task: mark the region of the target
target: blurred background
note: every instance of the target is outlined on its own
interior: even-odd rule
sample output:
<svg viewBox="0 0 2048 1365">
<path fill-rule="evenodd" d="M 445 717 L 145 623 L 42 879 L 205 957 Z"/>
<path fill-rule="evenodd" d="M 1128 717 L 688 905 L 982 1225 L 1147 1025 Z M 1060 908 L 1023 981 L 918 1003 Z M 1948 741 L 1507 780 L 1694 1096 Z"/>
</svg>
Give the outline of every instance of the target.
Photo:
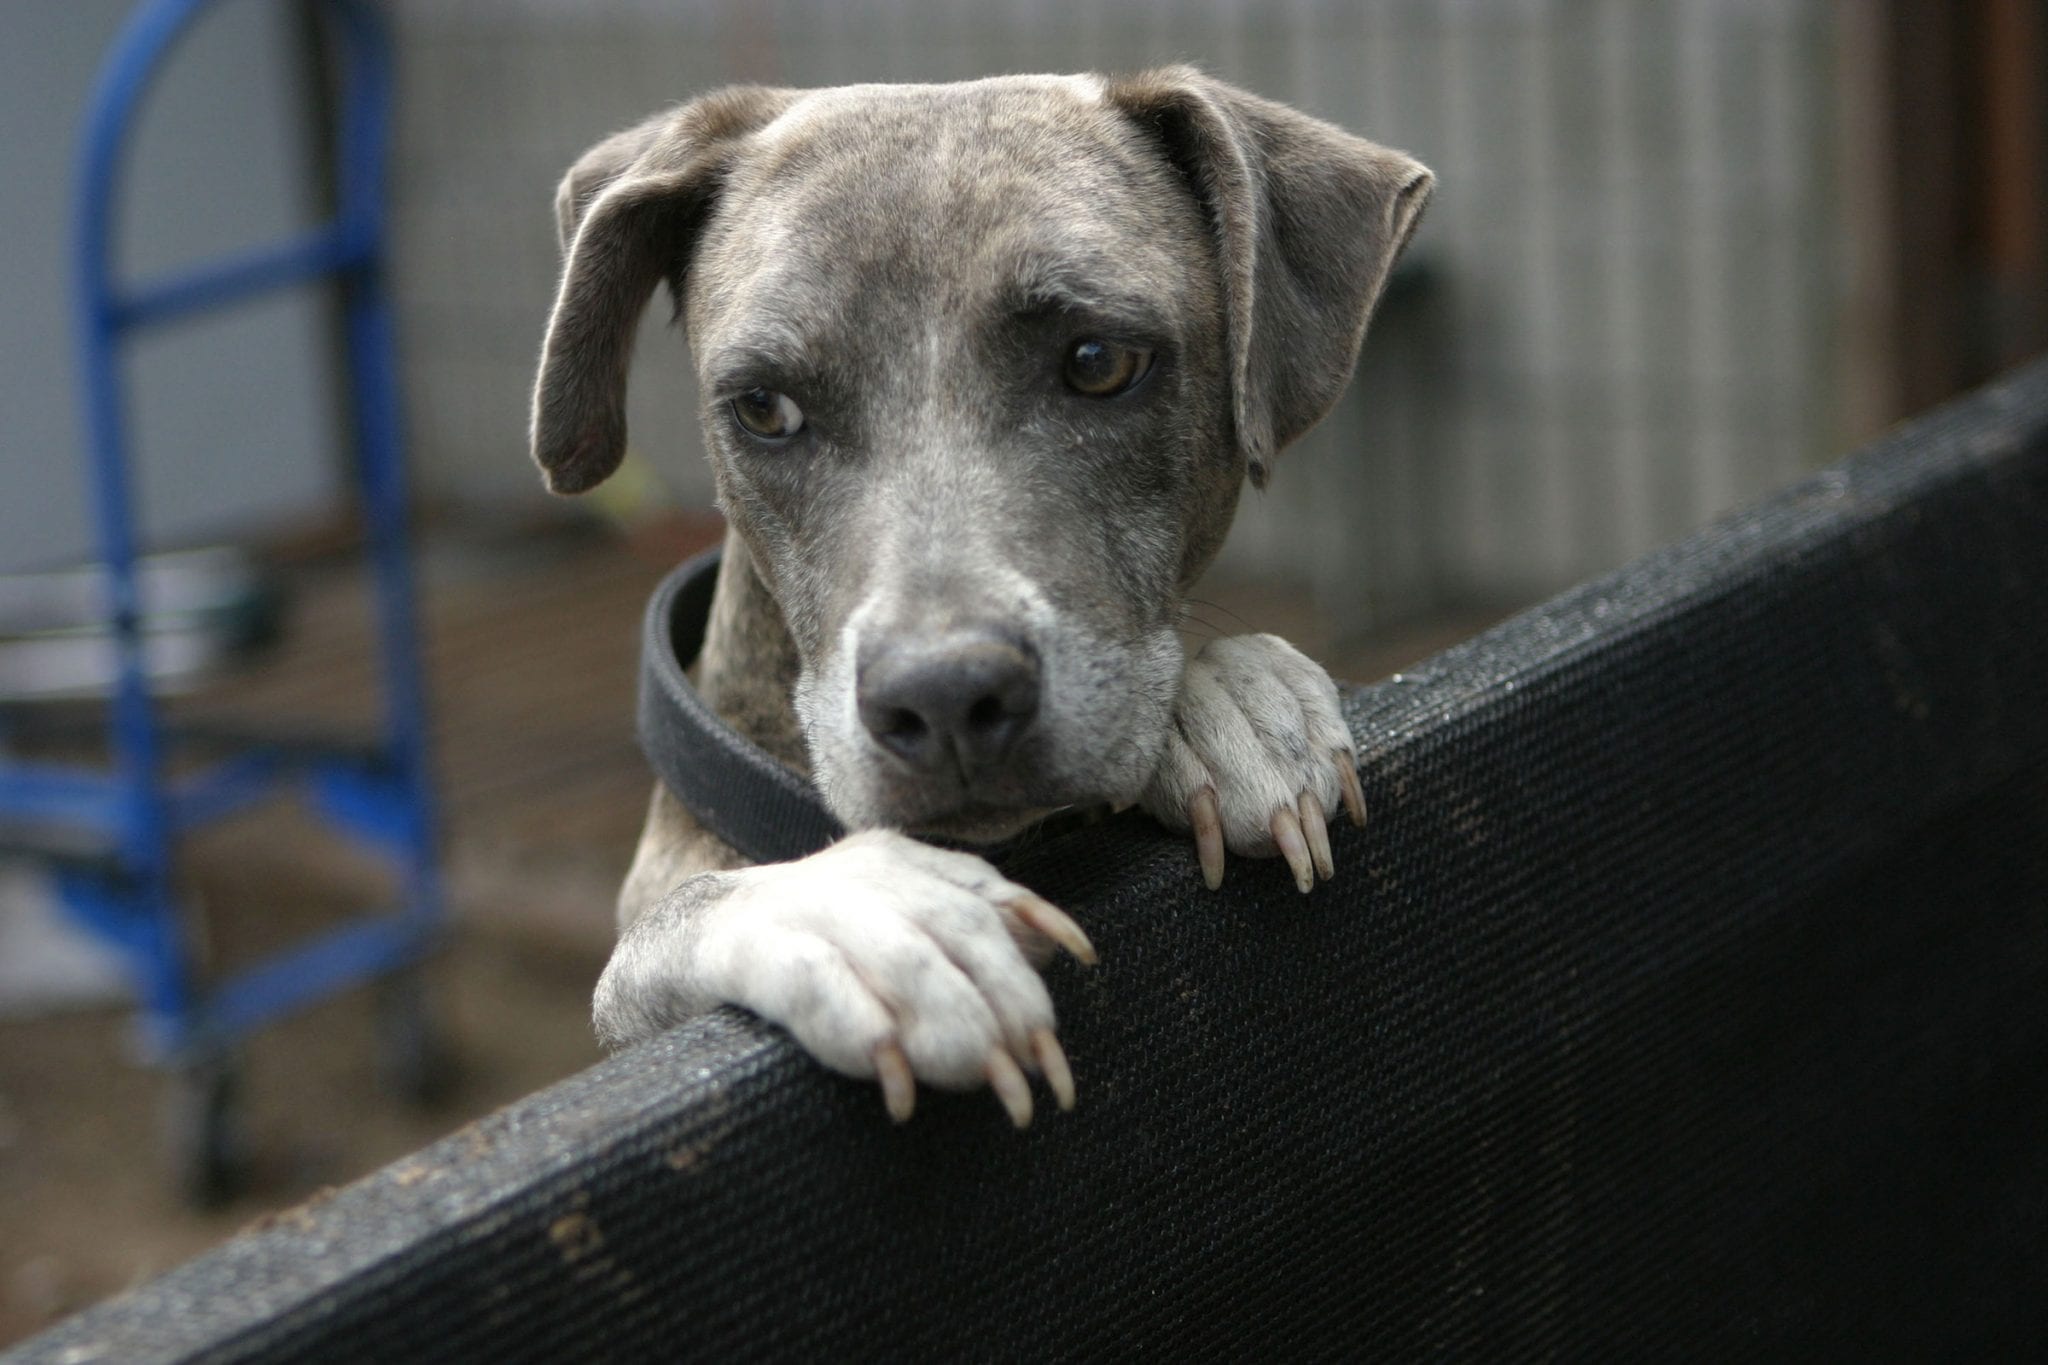
<svg viewBox="0 0 2048 1365">
<path fill-rule="evenodd" d="M 663 568 L 717 536 L 685 341 L 651 308 L 630 399 L 634 454 L 621 480 L 578 504 L 544 497 L 524 450 L 528 392 L 558 265 L 550 205 L 555 180 L 585 146 L 660 107 L 726 83 L 945 80 L 1011 71 L 1137 68 L 1182 60 L 1416 154 L 1438 173 L 1437 197 L 1367 339 L 1357 379 L 1335 413 L 1281 462 L 1269 493 L 1249 496 L 1204 595 L 1217 618 L 1290 635 L 1342 675 L 1367 680 L 1705 523 L 2041 349 L 2048 330 L 2048 24 L 2038 0 L 1162 0 L 1112 5 L 990 0 L 391 0 L 398 76 L 390 199 L 391 260 L 453 938 L 435 980 L 461 1079 L 443 1108 L 415 1114 L 376 1095 L 359 1001 L 326 1005 L 252 1042 L 245 1089 L 256 1156 L 246 1196 L 211 1215 L 185 1211 L 154 1163 L 154 1080 L 129 1064 L 120 976 L 56 925 L 34 861 L 0 861 L 0 1343 L 174 1262 L 270 1209 L 351 1177 L 595 1058 L 585 1010 L 649 782 L 630 733 L 637 613 Z M 150 547 L 232 547 L 216 613 L 159 680 L 177 715 L 288 714 L 344 726 L 372 715 L 374 673 L 332 299 L 309 288 L 148 337 L 129 353 L 137 480 Z M 49 633 L 6 618 L 7 584 L 92 557 L 69 293 L 72 169 L 92 75 L 130 8 L 120 0 L 0 5 L 0 704 L 16 715 L 94 714 L 91 664 L 50 664 Z M 329 34 L 300 0 L 223 0 L 181 49 L 153 94 L 130 157 L 116 259 L 139 275 L 275 238 L 323 212 L 335 142 Z M 180 863 L 209 962 L 232 960 L 377 894 L 380 872 L 285 808 L 210 830 Z"/>
</svg>

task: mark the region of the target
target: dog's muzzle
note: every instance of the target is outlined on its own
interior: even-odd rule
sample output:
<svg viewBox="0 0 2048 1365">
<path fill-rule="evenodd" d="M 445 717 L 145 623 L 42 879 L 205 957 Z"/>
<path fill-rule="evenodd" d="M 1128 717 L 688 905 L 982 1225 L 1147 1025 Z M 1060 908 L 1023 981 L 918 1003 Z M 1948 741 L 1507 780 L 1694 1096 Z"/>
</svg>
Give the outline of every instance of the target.
<svg viewBox="0 0 2048 1365">
<path fill-rule="evenodd" d="M 822 850 L 847 833 L 812 784 L 726 724 L 695 690 L 685 671 L 700 649 L 708 621 L 721 555 L 714 549 L 673 570 L 654 591 L 644 620 L 638 710 L 639 743 L 659 779 L 704 828 L 756 863 L 788 862 Z M 997 636 L 1002 648 L 976 648 L 971 661 L 933 668 L 899 665 L 910 680 L 883 687 L 885 696 L 900 683 L 928 727 L 934 714 L 946 715 L 956 744 L 963 732 L 975 753 L 995 753 L 1027 737 L 1037 714 L 1038 661 L 1028 646 Z M 975 850 L 1001 866 L 1006 845 L 975 845 Z M 1080 823 L 1090 815 L 1078 810 L 1042 823 Z M 1007 650 L 1026 662 L 1000 657 Z"/>
<path fill-rule="evenodd" d="M 859 718 L 878 746 L 909 771 L 921 777 L 954 777 L 970 788 L 979 777 L 998 769 L 1037 722 L 1040 702 L 1039 656 L 1029 644 L 990 627 L 966 627 L 933 636 L 863 641 L 857 662 L 856 699 Z"/>
</svg>

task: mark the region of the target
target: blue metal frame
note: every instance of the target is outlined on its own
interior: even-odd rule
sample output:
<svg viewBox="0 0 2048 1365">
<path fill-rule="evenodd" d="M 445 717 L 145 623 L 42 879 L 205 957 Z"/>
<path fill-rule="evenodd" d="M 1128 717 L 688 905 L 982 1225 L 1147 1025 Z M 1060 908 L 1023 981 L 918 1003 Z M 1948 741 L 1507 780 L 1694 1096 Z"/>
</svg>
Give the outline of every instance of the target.
<svg viewBox="0 0 2048 1365">
<path fill-rule="evenodd" d="M 117 40 L 92 95 L 76 181 L 74 283 L 81 381 L 98 538 L 119 665 L 110 712 L 111 771 L 0 761 L 0 822 L 84 832 L 107 843 L 110 866 L 63 869 L 59 886 L 80 920 L 127 951 L 135 970 L 147 1043 L 157 1061 L 178 1062 L 354 983 L 412 964 L 434 944 L 440 920 L 435 814 L 427 757 L 425 704 L 417 642 L 391 315 L 384 285 L 384 181 L 391 83 L 389 44 L 380 17 L 366 0 L 322 0 L 345 62 L 335 215 L 326 224 L 279 244 L 142 284 L 118 283 L 110 253 L 121 167 L 130 129 L 154 76 L 180 37 L 218 0 L 145 0 Z M 323 279 L 343 288 L 356 469 L 369 537 L 382 648 L 383 738 L 376 754 L 358 762 L 258 742 L 198 773 L 172 779 L 165 770 L 167 743 L 144 667 L 120 346 L 134 333 Z M 277 794 L 293 784 L 307 787 L 330 823 L 391 853 L 402 881 L 399 909 L 339 927 L 205 990 L 197 980 L 172 885 L 173 848 L 181 832 Z"/>
</svg>

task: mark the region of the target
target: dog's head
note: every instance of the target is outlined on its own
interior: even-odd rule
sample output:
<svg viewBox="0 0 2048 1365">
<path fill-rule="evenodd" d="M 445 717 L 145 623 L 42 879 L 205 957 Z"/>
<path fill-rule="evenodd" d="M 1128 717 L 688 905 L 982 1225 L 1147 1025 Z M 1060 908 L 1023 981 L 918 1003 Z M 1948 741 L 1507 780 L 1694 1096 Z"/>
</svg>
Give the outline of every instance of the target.
<svg viewBox="0 0 2048 1365">
<path fill-rule="evenodd" d="M 535 389 L 534 454 L 556 492 L 586 490 L 614 471 L 625 449 L 624 388 L 636 319 L 656 286 L 667 280 L 690 336 L 721 503 L 782 610 L 803 663 L 795 702 L 821 792 L 849 827 L 888 825 L 971 839 L 997 838 L 1065 804 L 1135 799 L 1163 745 L 1181 666 L 1180 595 L 1221 545 L 1244 478 L 1262 483 L 1277 452 L 1327 412 L 1347 380 L 1371 308 L 1430 191 L 1431 175 L 1413 160 L 1184 68 L 1131 78 L 1008 77 L 955 85 L 723 90 L 599 143 L 570 170 L 556 198 L 566 262 Z"/>
</svg>

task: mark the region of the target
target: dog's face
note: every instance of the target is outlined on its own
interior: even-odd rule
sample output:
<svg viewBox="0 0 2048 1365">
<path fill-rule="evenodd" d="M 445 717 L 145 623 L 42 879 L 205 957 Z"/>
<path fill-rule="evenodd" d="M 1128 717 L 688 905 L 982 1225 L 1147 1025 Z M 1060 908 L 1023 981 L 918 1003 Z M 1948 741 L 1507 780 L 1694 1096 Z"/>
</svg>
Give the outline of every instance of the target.
<svg viewBox="0 0 2048 1365">
<path fill-rule="evenodd" d="M 812 94 L 764 128 L 734 166 L 698 242 L 685 300 L 723 503 L 781 604 L 805 665 L 795 698 L 819 788 L 849 826 L 882 824 L 974 838 L 998 835 L 1053 806 L 1136 794 L 1151 771 L 1180 669 L 1177 586 L 1206 560 L 1229 520 L 1243 471 L 1224 416 L 1220 299 L 1199 205 L 1137 130 L 1078 81 L 955 87 L 869 87 Z M 982 656 L 992 708 L 1031 712 L 1007 743 L 976 744 L 969 720 L 934 763 L 875 720 L 876 670 L 904 658 L 939 668 L 963 654 Z M 1036 704 L 1008 707 L 1003 670 L 1037 675 Z M 898 730 L 925 724 L 942 702 L 899 706 Z"/>
<path fill-rule="evenodd" d="M 1114 85 L 1094 77 L 1005 78 L 961 85 L 725 92 L 603 143 L 572 171 L 558 200 L 569 257 L 536 399 L 536 453 L 558 489 L 586 488 L 615 466 L 624 440 L 619 401 L 631 324 L 657 280 L 672 282 L 691 341 L 722 504 L 781 608 L 802 662 L 795 702 L 821 793 L 848 827 L 883 825 L 976 840 L 999 838 L 1062 805 L 1135 799 L 1163 744 L 1180 675 L 1179 595 L 1221 544 L 1242 481 L 1335 400 L 1386 268 L 1411 229 L 1429 180 L 1415 163 L 1184 71 Z"/>
</svg>

